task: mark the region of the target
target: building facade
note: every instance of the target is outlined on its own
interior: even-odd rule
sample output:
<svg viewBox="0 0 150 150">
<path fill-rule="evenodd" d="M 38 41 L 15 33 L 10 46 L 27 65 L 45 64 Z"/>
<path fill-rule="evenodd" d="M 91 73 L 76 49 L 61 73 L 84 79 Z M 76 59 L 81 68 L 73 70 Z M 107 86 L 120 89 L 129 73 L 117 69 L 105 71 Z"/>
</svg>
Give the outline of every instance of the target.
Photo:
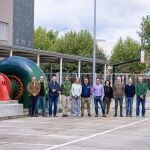
<svg viewBox="0 0 150 150">
<path fill-rule="evenodd" d="M 34 0 L 0 0 L 0 44 L 10 45 L 17 46 L 32 48 L 33 48 L 33 42 L 34 24 Z"/>
</svg>

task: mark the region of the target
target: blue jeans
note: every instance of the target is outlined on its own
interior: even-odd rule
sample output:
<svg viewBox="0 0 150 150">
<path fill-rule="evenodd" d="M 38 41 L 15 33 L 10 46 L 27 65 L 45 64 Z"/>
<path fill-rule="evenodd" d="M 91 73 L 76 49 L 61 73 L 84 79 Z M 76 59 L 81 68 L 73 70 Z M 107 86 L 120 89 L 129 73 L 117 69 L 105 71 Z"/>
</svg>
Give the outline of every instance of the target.
<svg viewBox="0 0 150 150">
<path fill-rule="evenodd" d="M 39 103 L 41 103 L 42 111 L 43 112 L 45 112 L 45 97 L 43 96 L 38 96 L 36 106 L 36 113 L 38 113 L 38 109 Z"/>
<path fill-rule="evenodd" d="M 49 115 L 52 115 L 52 106 L 54 102 L 54 109 L 53 114 L 56 115 L 57 111 L 58 100 L 58 96 L 49 96 Z"/>
<path fill-rule="evenodd" d="M 126 115 L 128 115 L 132 116 L 133 102 L 133 97 L 126 97 Z"/>
<path fill-rule="evenodd" d="M 137 96 L 136 99 L 136 115 L 139 116 L 140 110 L 140 102 L 142 105 L 142 116 L 145 116 L 145 105 L 146 99 L 144 95 L 144 99 L 141 100 L 139 96 Z"/>
<path fill-rule="evenodd" d="M 100 103 L 103 115 L 105 114 L 105 108 L 103 100 L 101 96 L 95 96 L 94 99 L 95 108 L 95 112 L 98 116 L 98 101 Z"/>
</svg>

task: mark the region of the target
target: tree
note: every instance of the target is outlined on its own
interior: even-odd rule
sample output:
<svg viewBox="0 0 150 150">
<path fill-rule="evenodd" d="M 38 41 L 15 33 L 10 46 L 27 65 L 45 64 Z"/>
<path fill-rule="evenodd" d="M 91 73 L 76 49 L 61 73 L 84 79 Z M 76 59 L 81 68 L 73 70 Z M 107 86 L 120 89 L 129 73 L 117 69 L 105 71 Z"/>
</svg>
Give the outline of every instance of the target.
<svg viewBox="0 0 150 150">
<path fill-rule="evenodd" d="M 34 32 L 34 48 L 44 50 L 52 50 L 53 48 L 54 42 L 56 38 L 56 33 L 51 30 L 47 32 L 46 29 L 42 28 L 43 27 L 38 27 Z"/>
<path fill-rule="evenodd" d="M 129 37 L 127 37 L 124 41 L 121 37 L 118 41 L 114 47 L 109 61 L 110 65 L 116 64 L 122 62 L 131 61 L 129 60 L 139 59 L 140 57 L 140 49 L 141 51 L 140 44 L 136 41 L 135 41 Z M 119 73 L 123 72 L 124 73 L 139 73 L 143 71 L 144 71 L 145 67 L 145 65 L 140 63 L 141 62 L 134 62 L 132 63 L 119 66 L 118 65 L 118 69 L 117 72 Z"/>
<path fill-rule="evenodd" d="M 141 37 L 141 43 L 144 49 L 149 49 L 150 51 L 150 15 L 147 16 L 142 18 L 141 28 L 141 32 L 139 32 L 139 36 Z"/>
</svg>

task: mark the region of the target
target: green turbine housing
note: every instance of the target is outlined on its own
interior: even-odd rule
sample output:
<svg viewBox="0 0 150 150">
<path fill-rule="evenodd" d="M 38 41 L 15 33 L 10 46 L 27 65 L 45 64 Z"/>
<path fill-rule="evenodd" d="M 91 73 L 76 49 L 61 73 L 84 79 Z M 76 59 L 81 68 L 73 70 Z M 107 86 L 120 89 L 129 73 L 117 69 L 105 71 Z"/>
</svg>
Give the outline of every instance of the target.
<svg viewBox="0 0 150 150">
<path fill-rule="evenodd" d="M 31 82 L 32 77 L 35 76 L 37 80 L 37 82 L 40 78 L 40 76 L 44 76 L 46 83 L 47 81 L 47 80 L 43 71 L 32 61 L 26 58 L 17 56 L 11 56 L 13 57 L 9 57 L 1 61 L 0 62 L 0 72 L 4 73 L 6 75 L 11 76 L 9 77 L 14 76 L 18 77 L 21 81 L 23 85 L 23 91 L 22 95 L 19 100 L 19 103 L 23 103 L 24 108 L 28 108 L 29 105 L 28 100 L 28 95 L 27 86 L 29 82 Z M 11 93 L 11 95 L 15 94 L 18 88 L 14 82 L 12 80 L 12 92 L 15 92 L 15 93 Z"/>
</svg>

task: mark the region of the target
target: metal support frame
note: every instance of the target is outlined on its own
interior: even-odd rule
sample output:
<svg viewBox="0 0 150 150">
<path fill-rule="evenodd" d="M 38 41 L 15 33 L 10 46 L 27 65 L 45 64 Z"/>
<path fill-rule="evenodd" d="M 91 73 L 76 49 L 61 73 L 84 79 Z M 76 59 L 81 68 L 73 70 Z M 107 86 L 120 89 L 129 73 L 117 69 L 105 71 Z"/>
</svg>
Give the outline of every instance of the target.
<svg viewBox="0 0 150 150">
<path fill-rule="evenodd" d="M 81 75 L 81 60 L 79 60 L 78 63 L 78 76 L 80 79 Z"/>
<path fill-rule="evenodd" d="M 40 54 L 38 54 L 37 57 L 37 66 L 40 66 Z"/>
<path fill-rule="evenodd" d="M 60 58 L 60 82 L 59 80 L 61 86 L 62 83 L 62 78 L 63 66 L 63 58 Z"/>
</svg>

